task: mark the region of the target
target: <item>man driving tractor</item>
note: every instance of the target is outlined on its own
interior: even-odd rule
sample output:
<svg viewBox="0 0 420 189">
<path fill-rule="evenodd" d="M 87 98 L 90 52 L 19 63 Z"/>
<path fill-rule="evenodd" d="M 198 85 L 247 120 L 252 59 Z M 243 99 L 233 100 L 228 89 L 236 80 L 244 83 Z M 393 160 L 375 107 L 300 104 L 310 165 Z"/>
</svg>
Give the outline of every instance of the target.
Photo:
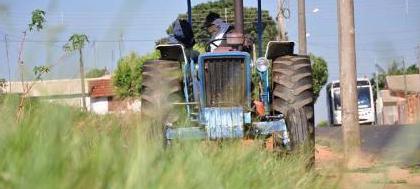
<svg viewBox="0 0 420 189">
<path fill-rule="evenodd" d="M 152 118 L 158 114 L 157 118 L 160 123 L 156 129 L 163 132 L 164 145 L 169 145 L 174 141 L 184 139 L 196 139 L 219 140 L 238 138 L 257 138 L 265 139 L 270 136 L 274 141 L 272 147 L 278 148 L 297 149 L 304 144 L 308 144 L 314 150 L 313 105 L 313 94 L 311 64 L 308 56 L 294 54 L 294 43 L 289 41 L 272 41 L 268 42 L 265 55 L 261 52 L 256 62 L 252 62 L 251 54 L 252 44 L 244 29 L 243 0 L 234 0 L 234 27 L 224 21 L 217 13 L 209 12 L 204 22 L 204 27 L 212 36 L 206 44 L 207 50 L 212 52 L 200 54 L 195 60 L 188 55 L 194 44 L 194 39 L 191 31 L 192 15 L 190 6 L 188 12 L 188 22 L 179 20 L 173 24 L 173 38 L 179 43 L 159 45 L 155 48 L 160 51 L 161 56 L 156 60 L 149 61 L 144 64 L 142 94 L 142 116 Z M 252 106 L 253 101 L 261 102 L 260 109 L 255 110 Z M 253 73 L 257 73 L 259 84 L 253 86 Z M 259 43 L 262 43 L 262 28 L 258 27 Z M 256 96 L 251 93 L 256 90 L 260 91 Z M 261 11 L 258 11 L 258 17 L 261 17 Z M 258 26 L 262 25 L 259 18 Z"/>
<path fill-rule="evenodd" d="M 209 12 L 209 13 L 206 17 L 203 27 L 211 36 L 209 43 L 210 49 L 207 50 L 211 52 L 212 52 L 217 49 L 217 47 L 223 46 L 222 47 L 227 45 L 227 34 L 234 32 L 234 26 L 225 22 L 223 19 L 221 19 L 220 15 L 214 12 Z M 250 52 L 251 52 L 253 42 L 252 41 L 250 36 L 249 35 L 245 35 L 243 47 L 243 51 Z"/>
<path fill-rule="evenodd" d="M 207 16 L 203 26 L 211 36 L 211 40 L 215 40 L 219 39 L 220 40 L 214 42 L 214 44 L 210 44 L 211 50 L 209 51 L 213 51 L 219 46 L 226 42 L 226 41 L 220 39 L 226 38 L 226 34 L 230 32 L 235 28 L 229 24 L 225 22 L 221 19 L 219 14 L 212 12 L 210 12 Z"/>
</svg>

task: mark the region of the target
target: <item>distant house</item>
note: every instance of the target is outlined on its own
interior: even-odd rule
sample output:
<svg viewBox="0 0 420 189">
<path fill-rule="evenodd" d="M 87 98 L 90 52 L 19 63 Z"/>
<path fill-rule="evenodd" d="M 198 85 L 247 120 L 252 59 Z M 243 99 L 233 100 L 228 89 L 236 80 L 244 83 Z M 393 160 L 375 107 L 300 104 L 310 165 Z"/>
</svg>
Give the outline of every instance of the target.
<svg viewBox="0 0 420 189">
<path fill-rule="evenodd" d="M 92 80 L 88 81 L 89 94 L 90 98 L 90 110 L 96 113 L 101 114 L 105 114 L 109 112 L 109 105 L 115 95 L 113 91 L 113 89 L 112 82 L 110 78 L 98 78 L 100 79 Z"/>
<path fill-rule="evenodd" d="M 111 112 L 116 113 L 135 112 L 139 112 L 141 107 L 141 103 L 139 99 L 133 98 L 121 99 L 117 98 L 115 92 L 114 92 L 111 78 L 97 78 L 99 79 L 89 81 L 89 86 L 90 106 L 90 110 L 98 114 L 105 114 Z"/>
<path fill-rule="evenodd" d="M 377 100 L 377 104 L 378 122 L 385 125 L 392 124 L 414 124 L 420 122 L 420 74 L 415 74 L 411 75 L 386 76 L 385 90 L 381 90 Z"/>
</svg>

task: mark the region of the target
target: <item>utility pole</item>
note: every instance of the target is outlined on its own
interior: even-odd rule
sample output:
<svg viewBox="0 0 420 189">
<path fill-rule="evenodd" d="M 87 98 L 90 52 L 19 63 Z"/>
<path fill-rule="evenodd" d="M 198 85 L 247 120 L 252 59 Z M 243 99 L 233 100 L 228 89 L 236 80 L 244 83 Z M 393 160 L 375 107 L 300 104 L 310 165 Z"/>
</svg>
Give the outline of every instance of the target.
<svg viewBox="0 0 420 189">
<path fill-rule="evenodd" d="M 404 80 L 404 93 L 406 99 L 407 97 L 407 93 L 408 95 L 407 88 L 407 75 L 406 77 L 407 73 L 405 61 L 405 57 L 402 57 L 403 68 Z"/>
<path fill-rule="evenodd" d="M 64 14 L 62 10 L 60 14 L 61 20 L 61 25 L 64 25 Z"/>
<path fill-rule="evenodd" d="M 278 40 L 281 41 L 285 41 L 287 40 L 286 35 L 285 18 L 284 11 L 285 9 L 284 4 L 284 0 L 277 0 L 277 7 L 278 11 L 277 15 L 278 29 Z"/>
<path fill-rule="evenodd" d="M 356 166 L 360 157 L 360 131 L 358 119 L 357 89 L 356 70 L 356 61 L 355 38 L 354 11 L 354 0 L 337 0 L 338 12 L 339 49 L 340 71 L 340 87 L 342 110 L 342 128 L 344 147 L 344 154 L 347 168 L 352 168 Z"/>
<path fill-rule="evenodd" d="M 375 74 L 376 78 L 375 76 L 376 81 L 375 83 L 377 95 L 378 98 L 379 96 L 379 74 L 376 68 L 375 70 Z M 375 55 L 374 60 L 375 65 L 377 65 L 377 58 Z"/>
<path fill-rule="evenodd" d="M 120 33 L 119 48 L 119 59 L 123 58 L 122 57 L 122 49 L 123 35 L 124 34 Z"/>
<path fill-rule="evenodd" d="M 87 111 L 86 99 L 85 86 L 85 74 L 84 70 L 83 55 L 83 51 L 80 47 L 79 51 L 80 57 L 79 59 L 80 63 L 80 72 L 81 82 L 82 92 L 81 90 L 82 94 L 82 101 L 83 111 Z"/>
<path fill-rule="evenodd" d="M 8 69 L 8 73 L 9 89 L 9 93 L 11 93 L 11 72 L 10 63 L 9 56 L 8 47 L 8 43 L 7 34 L 5 34 L 4 37 L 5 43 L 6 57 L 6 61 Z"/>
<path fill-rule="evenodd" d="M 305 6 L 305 0 L 298 0 L 298 32 L 299 50 L 299 54 L 304 55 L 308 54 L 307 53 L 306 31 L 306 25 Z"/>
<path fill-rule="evenodd" d="M 97 68 L 97 56 L 96 45 L 96 41 L 93 41 L 94 55 L 94 67 Z"/>
</svg>

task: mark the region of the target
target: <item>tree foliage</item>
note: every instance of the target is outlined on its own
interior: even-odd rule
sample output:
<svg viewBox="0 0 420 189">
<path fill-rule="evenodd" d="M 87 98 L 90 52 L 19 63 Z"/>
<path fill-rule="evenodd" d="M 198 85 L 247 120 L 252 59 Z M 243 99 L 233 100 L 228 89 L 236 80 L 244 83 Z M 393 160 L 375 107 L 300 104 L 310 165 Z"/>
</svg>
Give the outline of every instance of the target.
<svg viewBox="0 0 420 189">
<path fill-rule="evenodd" d="M 312 54 L 310 54 L 310 58 L 312 63 L 312 68 L 313 86 L 313 90 L 315 102 L 319 96 L 319 94 L 323 86 L 327 83 L 328 79 L 328 68 L 327 63 L 322 57 L 318 57 Z"/>
<path fill-rule="evenodd" d="M 83 48 L 87 42 L 89 42 L 87 35 L 83 34 L 76 34 L 78 33 L 74 34 L 69 38 L 68 43 L 66 43 L 63 47 L 64 51 L 67 52 L 72 52 L 76 50 L 79 50 Z"/>
<path fill-rule="evenodd" d="M 34 28 L 35 29 L 38 31 L 39 31 L 44 28 L 43 27 L 43 26 L 46 21 L 45 15 L 45 11 L 38 9 L 37 9 L 32 12 L 32 16 L 31 21 L 29 25 L 29 29 L 31 32 Z"/>
<path fill-rule="evenodd" d="M 99 69 L 95 68 L 90 70 L 85 74 L 86 78 L 96 78 L 101 77 L 107 74 L 107 72 L 108 72 L 106 68 L 102 69 Z"/>
<path fill-rule="evenodd" d="M 48 66 L 42 65 L 44 66 L 35 66 L 33 69 L 33 71 L 35 75 L 35 79 L 37 80 L 41 80 L 43 75 L 49 73 L 51 70 L 51 66 L 47 65 Z"/>
<path fill-rule="evenodd" d="M 116 92 L 118 96 L 123 98 L 128 97 L 138 96 L 141 94 L 142 82 L 142 76 L 143 64 L 148 60 L 156 59 L 159 57 L 159 53 L 156 50 L 155 52 L 142 56 L 139 55 L 133 52 L 119 60 L 118 63 L 117 68 L 112 78 L 113 84 L 116 88 Z"/>
<path fill-rule="evenodd" d="M 205 29 L 202 28 L 204 22 L 207 15 L 210 11 L 220 14 L 222 19 L 227 19 L 228 23 L 234 24 L 234 11 L 233 0 L 221 0 L 219 1 L 203 3 L 197 5 L 192 8 L 192 16 L 193 24 L 192 24 L 194 35 L 197 41 L 198 45 L 204 46 L 210 38 L 210 36 Z M 252 37 L 255 42 L 257 38 L 257 8 L 251 7 L 244 7 L 244 32 Z M 263 52 L 267 43 L 271 40 L 275 40 L 277 33 L 276 23 L 275 22 L 267 10 L 262 10 L 262 21 L 264 26 L 263 39 Z M 178 18 L 186 19 L 188 15 L 184 14 L 180 14 Z M 168 34 L 172 33 L 172 29 L 171 24 L 167 30 Z M 227 13 L 225 18 L 225 8 Z"/>
</svg>

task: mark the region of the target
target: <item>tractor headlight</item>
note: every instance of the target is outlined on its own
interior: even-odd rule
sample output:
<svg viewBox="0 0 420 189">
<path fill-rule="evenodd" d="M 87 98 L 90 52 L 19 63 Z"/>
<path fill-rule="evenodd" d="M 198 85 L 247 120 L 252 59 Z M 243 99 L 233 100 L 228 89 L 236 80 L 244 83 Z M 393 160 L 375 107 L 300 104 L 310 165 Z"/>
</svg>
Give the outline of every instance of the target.
<svg viewBox="0 0 420 189">
<path fill-rule="evenodd" d="M 267 71 L 267 70 L 269 66 L 269 64 L 268 60 L 264 57 L 261 57 L 257 59 L 256 62 L 256 67 L 259 72 L 263 72 Z"/>
</svg>

